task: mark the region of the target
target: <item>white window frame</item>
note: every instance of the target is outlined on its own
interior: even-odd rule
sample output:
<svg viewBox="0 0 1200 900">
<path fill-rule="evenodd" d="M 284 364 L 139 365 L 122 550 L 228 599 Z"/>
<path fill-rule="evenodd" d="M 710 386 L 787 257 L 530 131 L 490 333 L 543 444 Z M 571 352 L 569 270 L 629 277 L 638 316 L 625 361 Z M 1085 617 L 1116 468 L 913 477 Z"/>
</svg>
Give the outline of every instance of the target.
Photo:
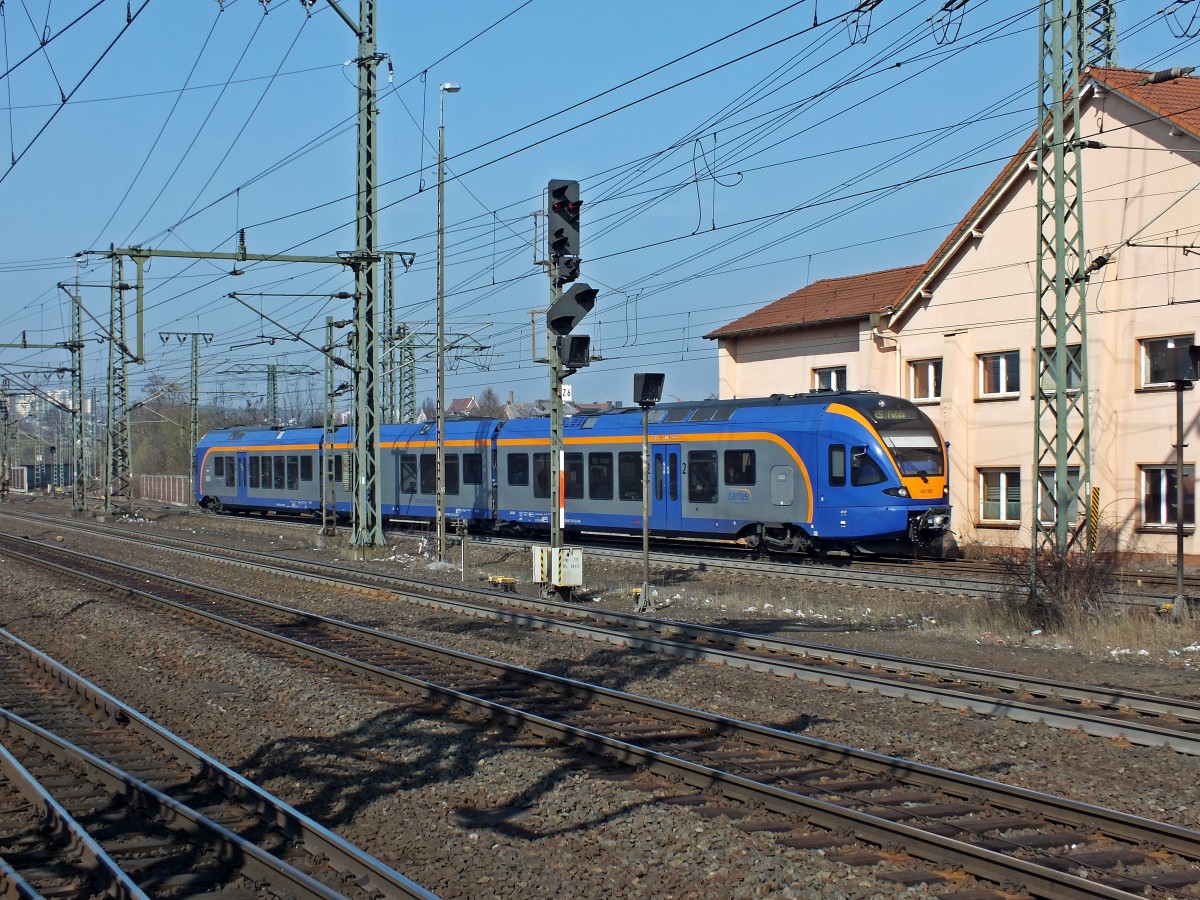
<svg viewBox="0 0 1200 900">
<path fill-rule="evenodd" d="M 1162 371 L 1163 379 L 1156 381 L 1152 370 L 1157 350 L 1167 357 L 1166 351 L 1172 344 L 1186 346 L 1194 345 L 1194 334 L 1180 334 L 1155 338 L 1139 339 L 1139 388 L 1144 389 L 1174 388 L 1174 379 L 1169 378 L 1170 372 Z"/>
<path fill-rule="evenodd" d="M 927 358 L 929 359 L 913 360 L 908 363 L 909 371 L 909 389 L 910 399 L 915 403 L 935 403 L 940 402 L 942 391 L 943 358 Z M 918 375 L 923 371 L 928 388 L 928 392 L 923 395 L 918 394 Z"/>
<path fill-rule="evenodd" d="M 1174 530 L 1177 526 L 1175 518 L 1170 515 L 1169 508 L 1175 497 L 1174 477 L 1176 472 L 1176 463 L 1139 465 L 1140 508 L 1142 527 L 1150 529 L 1170 528 Z M 1185 518 L 1184 525 L 1186 529 L 1195 529 L 1195 468 L 1193 464 L 1184 463 L 1184 480 L 1185 492 L 1184 503 L 1186 512 L 1190 499 L 1191 517 Z M 1151 509 L 1150 488 L 1153 481 L 1157 481 L 1157 509 Z"/>
<path fill-rule="evenodd" d="M 977 470 L 978 502 L 978 522 L 982 525 L 1019 525 L 1021 520 L 1020 509 L 1022 501 L 1020 467 L 982 467 Z M 988 476 L 998 477 L 999 500 L 995 501 L 999 504 L 999 518 L 986 517 Z M 1011 499 L 1009 495 L 1012 489 L 1011 481 L 1015 478 L 1016 484 L 1016 516 L 1011 516 L 1009 509 Z"/>
<path fill-rule="evenodd" d="M 1020 354 L 1018 350 L 1008 350 L 977 354 L 977 399 L 985 400 L 992 399 L 1009 399 L 1018 397 L 1020 392 Z M 1003 388 L 999 391 L 990 393 L 985 390 L 986 380 L 985 376 L 992 360 L 999 361 L 999 382 Z"/>
<path fill-rule="evenodd" d="M 1053 513 L 1052 501 L 1049 495 L 1053 488 L 1055 480 L 1055 468 L 1051 466 L 1039 467 L 1037 483 L 1037 502 L 1036 509 L 1040 524 L 1050 526 L 1057 523 Z M 1068 521 L 1073 522 L 1077 521 L 1086 505 L 1079 502 L 1082 489 L 1079 483 L 1080 467 L 1072 466 L 1068 468 L 1068 482 L 1076 487 L 1072 501 L 1072 505 L 1068 512 Z"/>
<path fill-rule="evenodd" d="M 843 391 L 847 389 L 847 366 L 840 366 L 818 367 L 812 369 L 814 391 Z M 822 378 L 828 375 L 828 386 L 822 386 Z"/>
</svg>

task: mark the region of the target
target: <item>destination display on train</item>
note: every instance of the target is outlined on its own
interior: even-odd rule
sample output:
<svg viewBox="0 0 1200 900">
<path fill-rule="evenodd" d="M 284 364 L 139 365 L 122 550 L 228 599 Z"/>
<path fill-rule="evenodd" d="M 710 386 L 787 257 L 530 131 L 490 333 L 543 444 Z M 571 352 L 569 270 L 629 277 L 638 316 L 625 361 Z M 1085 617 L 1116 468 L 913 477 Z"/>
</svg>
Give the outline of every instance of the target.
<svg viewBox="0 0 1200 900">
<path fill-rule="evenodd" d="M 874 420 L 878 422 L 893 421 L 904 421 L 916 419 L 918 414 L 916 409 L 900 408 L 885 408 L 881 409 L 872 410 L 871 414 Z"/>
</svg>

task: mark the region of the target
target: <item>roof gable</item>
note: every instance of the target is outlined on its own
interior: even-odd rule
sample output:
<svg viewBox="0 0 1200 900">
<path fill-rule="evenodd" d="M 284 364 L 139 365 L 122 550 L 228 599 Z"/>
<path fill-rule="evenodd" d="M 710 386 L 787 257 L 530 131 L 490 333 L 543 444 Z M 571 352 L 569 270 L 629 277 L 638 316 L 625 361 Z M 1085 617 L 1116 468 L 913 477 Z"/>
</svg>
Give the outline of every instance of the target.
<svg viewBox="0 0 1200 900">
<path fill-rule="evenodd" d="M 1180 77 L 1151 84 L 1154 73 L 1138 70 L 1110 68 L 1092 68 L 1085 71 L 1085 82 L 1080 97 L 1081 103 L 1094 99 L 1100 91 L 1108 90 L 1147 110 L 1151 118 L 1162 118 L 1200 138 L 1200 78 Z M 965 241 L 970 238 L 984 218 L 998 206 L 1019 181 L 1032 176 L 1028 167 L 1035 149 L 1037 134 L 1033 132 L 924 265 L 916 267 L 914 278 L 904 289 L 891 313 L 893 321 L 904 314 L 915 302 L 925 296 L 930 286 L 954 257 Z"/>
</svg>

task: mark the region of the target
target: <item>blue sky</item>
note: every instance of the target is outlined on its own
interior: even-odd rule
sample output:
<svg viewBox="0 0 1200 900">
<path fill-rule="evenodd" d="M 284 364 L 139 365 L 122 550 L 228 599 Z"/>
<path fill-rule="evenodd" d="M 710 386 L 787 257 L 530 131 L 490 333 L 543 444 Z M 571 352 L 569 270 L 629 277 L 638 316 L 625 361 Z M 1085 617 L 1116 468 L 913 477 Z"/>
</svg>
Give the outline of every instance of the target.
<svg viewBox="0 0 1200 900">
<path fill-rule="evenodd" d="M 746 0 L 737 4 L 611 2 L 571 5 L 538 0 L 413 4 L 379 0 L 379 114 L 380 246 L 416 255 L 396 281 L 397 319 L 432 336 L 436 290 L 436 148 L 440 83 L 459 82 L 463 91 L 445 98 L 447 330 L 484 349 L 453 355 L 446 396 L 478 395 L 485 387 L 529 401 L 548 393 L 546 367 L 532 362 L 530 311 L 545 307 L 550 289 L 533 244 L 534 217 L 549 178 L 581 181 L 583 279 L 602 292 L 581 328 L 603 359 L 572 378 L 576 400 L 628 400 L 634 371 L 665 371 L 667 399 L 701 399 L 717 391 L 716 346 L 702 335 L 814 280 L 923 262 L 1033 128 L 1039 48 L 1037 4 L 972 0 L 947 13 L 944 0 L 885 0 L 857 14 L 854 0 Z M 57 342 L 69 338 L 69 311 L 58 283 L 80 279 L 85 306 L 101 321 L 107 319 L 109 262 L 76 252 L 137 244 L 168 250 L 233 250 L 243 228 L 250 252 L 334 255 L 354 247 L 356 38 L 324 0 L 307 10 L 299 0 L 94 0 L 6 0 L 3 11 L 1 186 L 0 341 Z M 146 363 L 131 374 L 135 400 L 154 377 L 187 385 L 190 351 L 159 332 L 211 332 L 201 364 L 203 399 L 262 394 L 266 378 L 229 371 L 268 363 L 322 369 L 321 358 L 293 335 L 320 345 L 326 316 L 348 319 L 352 276 L 340 267 L 257 264 L 235 279 L 226 264 L 157 259 L 147 272 Z M 1164 15 L 1162 3 L 1117 2 L 1120 64 L 1155 70 L 1195 62 L 1196 0 Z M 0 374 L 49 389 L 65 386 L 65 351 L 0 350 Z M 87 385 L 103 390 L 107 351 L 88 324 Z M 284 379 L 281 397 L 320 394 L 320 377 Z M 421 361 L 417 398 L 436 391 L 432 360 Z M 356 20 L 357 0 L 340 0 Z"/>
</svg>

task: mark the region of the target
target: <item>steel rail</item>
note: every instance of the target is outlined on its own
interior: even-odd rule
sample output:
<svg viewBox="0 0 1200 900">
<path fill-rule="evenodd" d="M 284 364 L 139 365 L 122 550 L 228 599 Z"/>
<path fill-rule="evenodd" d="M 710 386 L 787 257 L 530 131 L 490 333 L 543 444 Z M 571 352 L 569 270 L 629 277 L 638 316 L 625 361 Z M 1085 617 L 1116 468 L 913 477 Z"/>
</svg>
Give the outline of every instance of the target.
<svg viewBox="0 0 1200 900">
<path fill-rule="evenodd" d="M 7 747 L 0 743 L 0 771 L 38 815 L 38 826 L 57 845 L 63 848 L 63 856 L 74 861 L 80 877 L 93 887 L 95 893 L 125 900 L 149 900 L 148 896 L 87 831 L 21 763 Z M 21 876 L 14 865 L 0 856 L 0 887 L 6 887 L 0 894 L 26 898 L 36 898 L 42 895 Z M 8 714 L 0 709 L 0 735 L 8 730 Z"/>
<path fill-rule="evenodd" d="M 357 879 L 362 885 L 389 895 L 436 900 L 436 896 L 221 763 L 160 726 L 120 700 L 6 630 L 0 628 L 0 639 L 46 679 L 78 697 L 106 719 L 118 721 L 122 727 L 133 729 L 189 770 L 203 774 L 206 779 L 218 785 L 224 793 L 262 816 L 292 841 L 297 841 L 313 856 L 327 860 L 332 867 Z"/>
<path fill-rule="evenodd" d="M 50 755 L 126 800 L 128 806 L 142 809 L 170 831 L 187 833 L 189 840 L 203 843 L 216 852 L 218 858 L 236 860 L 245 877 L 250 877 L 301 897 L 317 900 L 340 900 L 342 895 L 199 813 L 95 755 L 32 723 L 0 708 L 0 721 L 5 732 L 17 735 L 30 746 Z M 116 865 L 96 843 L 88 846 L 104 854 L 103 858 Z M 134 896 L 146 896 L 139 890 Z"/>
<path fill-rule="evenodd" d="M 1128 741 L 1143 746 L 1160 746 L 1190 755 L 1200 755 L 1200 702 L 989 670 L 773 637 L 613 611 L 596 610 L 549 599 L 516 598 L 502 593 L 449 586 L 438 582 L 416 581 L 420 588 L 442 596 L 431 597 L 396 585 L 414 582 L 340 566 L 328 566 L 284 556 L 290 565 L 310 570 L 304 573 L 278 564 L 279 556 L 179 539 L 117 533 L 113 538 L 221 560 L 260 571 L 312 581 L 343 589 L 356 585 L 373 590 L 383 588 L 411 602 L 638 650 L 691 659 L 952 708 Z M 542 615 L 496 609 L 496 604 L 537 609 Z M 256 561 L 230 559 L 230 552 Z"/>
<path fill-rule="evenodd" d="M 645 729 L 659 736 L 658 743 L 703 740 L 790 752 L 793 767 L 800 761 L 845 765 L 878 776 L 875 789 L 900 781 L 989 804 L 997 811 L 1021 811 L 1055 827 L 1070 826 L 1179 855 L 1192 866 L 1177 876 L 1200 881 L 1200 832 L 1028 790 L 701 712 L 398 637 L 303 611 L 102 560 L 95 563 L 134 573 L 139 584 L 149 575 L 176 588 L 203 591 L 205 608 L 157 596 L 132 582 L 108 582 L 130 593 L 288 647 L 304 655 L 424 696 L 489 711 L 494 719 L 528 728 L 572 745 L 585 747 L 626 763 L 642 764 L 698 787 L 718 786 L 728 795 L 831 828 L 851 828 L 865 840 L 886 845 L 899 842 L 915 857 L 943 863 L 949 861 L 982 878 L 1005 881 L 1015 878 L 1034 893 L 1049 897 L 1133 897 L 1137 894 L 1060 870 L 1055 866 L 1080 867 L 1068 857 L 1043 866 L 993 849 L 998 844 L 1020 854 L 1027 842 L 1006 838 L 990 839 L 988 848 L 867 812 L 810 796 L 816 786 L 802 779 L 798 791 L 785 787 L 786 776 L 768 776 L 774 785 L 704 763 L 705 751 L 691 759 L 654 749 Z M 475 676 L 457 675 L 471 686 L 469 692 L 396 670 L 392 661 L 378 664 L 296 637 L 303 630 L 317 638 L 317 630 L 360 640 L 356 653 L 369 644 L 416 657 L 423 673 L 433 660 L 477 671 Z M 215 611 L 217 597 L 283 618 L 282 635 L 258 624 L 230 619 Z M 619 716 L 644 713 L 658 724 L 632 725 L 633 733 L 642 735 L 640 744 L 620 737 L 621 724 L 609 735 L 594 727 L 606 714 Z M 544 692 L 531 698 L 525 708 L 481 696 L 487 685 L 505 697 L 545 686 L 560 698 L 555 704 Z M 565 716 L 568 701 L 582 705 L 583 727 L 545 716 L 548 707 Z M 104 577 L 37 558 L 38 563 L 96 582 L 105 582 Z M 34 545 L 81 562 L 87 555 Z M 840 796 L 849 789 L 833 785 L 825 792 Z"/>
</svg>

